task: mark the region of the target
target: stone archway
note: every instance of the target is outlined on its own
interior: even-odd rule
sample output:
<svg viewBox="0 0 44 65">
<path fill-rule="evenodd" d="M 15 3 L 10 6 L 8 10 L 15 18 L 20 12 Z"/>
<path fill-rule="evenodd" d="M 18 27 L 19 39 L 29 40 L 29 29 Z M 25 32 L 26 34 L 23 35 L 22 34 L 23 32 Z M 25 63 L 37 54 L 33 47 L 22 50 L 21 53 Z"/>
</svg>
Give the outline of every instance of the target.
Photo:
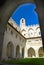
<svg viewBox="0 0 44 65">
<path fill-rule="evenodd" d="M 42 2 L 37 0 L 36 1 L 34 0 L 18 0 L 20 1 L 16 0 L 11 1 L 13 0 L 6 0 L 6 2 L 2 5 L 1 10 L 1 14 L 0 18 L 1 16 L 0 23 L 0 57 L 1 59 L 2 49 L 4 36 L 4 31 L 5 31 L 8 20 L 11 15 L 11 14 L 19 5 L 23 3 L 28 3 L 26 2 L 30 3 L 28 2 L 34 3 L 35 2 L 36 3 L 38 8 L 37 9 L 37 10 L 39 14 L 40 22 L 42 33 L 43 43 L 44 45 L 44 29 L 43 31 L 44 25 L 44 18 L 43 14 L 44 10 L 42 9 L 44 9 L 44 5 L 42 5 Z M 2 27 L 2 28 L 1 29 L 1 27 Z"/>
<path fill-rule="evenodd" d="M 39 57 L 43 57 L 44 56 L 43 47 L 40 47 L 38 51 Z"/>
<path fill-rule="evenodd" d="M 9 42 L 7 45 L 6 54 L 7 58 L 13 58 L 14 51 L 14 47 L 12 43 L 13 42 Z"/>
<path fill-rule="evenodd" d="M 16 58 L 20 58 L 20 48 L 18 44 L 16 47 Z"/>
<path fill-rule="evenodd" d="M 35 57 L 35 50 L 33 48 L 29 48 L 28 51 L 28 57 Z"/>
</svg>

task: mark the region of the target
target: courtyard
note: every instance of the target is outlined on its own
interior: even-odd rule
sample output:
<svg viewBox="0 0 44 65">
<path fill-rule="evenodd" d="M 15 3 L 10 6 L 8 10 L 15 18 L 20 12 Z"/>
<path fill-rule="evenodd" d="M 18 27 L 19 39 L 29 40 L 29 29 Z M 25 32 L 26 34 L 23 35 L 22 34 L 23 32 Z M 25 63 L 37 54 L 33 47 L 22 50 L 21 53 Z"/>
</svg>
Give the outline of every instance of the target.
<svg viewBox="0 0 44 65">
<path fill-rule="evenodd" d="M 35 65 L 33 64 L 38 65 L 44 65 L 44 58 L 27 58 L 23 59 L 18 59 L 8 60 L 4 60 L 0 61 L 1 63 L 5 65 L 5 64 L 9 65 L 10 64 L 28 64 L 32 65 L 30 64 Z"/>
</svg>

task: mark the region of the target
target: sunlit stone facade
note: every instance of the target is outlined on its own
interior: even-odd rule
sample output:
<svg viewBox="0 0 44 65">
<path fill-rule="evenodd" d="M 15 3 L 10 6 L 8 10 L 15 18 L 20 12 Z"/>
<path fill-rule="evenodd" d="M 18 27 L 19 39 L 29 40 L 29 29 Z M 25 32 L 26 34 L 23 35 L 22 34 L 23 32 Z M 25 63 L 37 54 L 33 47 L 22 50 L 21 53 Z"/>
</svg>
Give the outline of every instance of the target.
<svg viewBox="0 0 44 65">
<path fill-rule="evenodd" d="M 40 27 L 37 23 L 37 25 L 26 26 L 26 22 L 24 18 L 23 17 L 20 21 L 20 27 L 15 23 L 14 22 L 11 18 L 10 18 L 8 22 L 6 31 L 5 31 L 3 43 L 2 54 L 2 59 L 6 59 L 19 58 L 36 58 L 43 57 L 44 58 L 43 48 L 41 34 Z"/>
<path fill-rule="evenodd" d="M 26 22 L 24 18 L 23 17 L 20 21 L 20 29 L 22 30 L 20 30 L 23 36 L 27 38 L 36 37 L 41 37 L 41 33 L 39 24 L 34 25 L 26 26 Z"/>
</svg>

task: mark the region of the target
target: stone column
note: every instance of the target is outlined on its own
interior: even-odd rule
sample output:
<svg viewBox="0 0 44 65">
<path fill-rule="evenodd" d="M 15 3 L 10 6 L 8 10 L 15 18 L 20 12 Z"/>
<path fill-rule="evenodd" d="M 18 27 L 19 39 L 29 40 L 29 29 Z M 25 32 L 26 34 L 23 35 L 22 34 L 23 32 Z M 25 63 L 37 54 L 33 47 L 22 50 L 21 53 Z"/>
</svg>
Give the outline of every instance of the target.
<svg viewBox="0 0 44 65">
<path fill-rule="evenodd" d="M 20 58 L 22 58 L 22 47 L 20 45 Z"/>
<path fill-rule="evenodd" d="M 28 56 L 26 46 L 24 49 L 24 58 L 27 58 Z"/>
<path fill-rule="evenodd" d="M 16 58 L 16 47 L 14 45 L 14 51 L 13 58 Z"/>
<path fill-rule="evenodd" d="M 35 52 L 37 59 L 39 57 L 38 50 L 36 50 Z"/>
</svg>

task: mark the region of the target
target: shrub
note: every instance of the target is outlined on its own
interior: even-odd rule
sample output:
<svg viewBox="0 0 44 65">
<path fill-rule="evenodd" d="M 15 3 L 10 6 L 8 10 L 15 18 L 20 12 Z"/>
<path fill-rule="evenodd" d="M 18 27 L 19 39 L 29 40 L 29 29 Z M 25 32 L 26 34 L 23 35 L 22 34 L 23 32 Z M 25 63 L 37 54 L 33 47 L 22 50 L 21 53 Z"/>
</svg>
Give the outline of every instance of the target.
<svg viewBox="0 0 44 65">
<path fill-rule="evenodd" d="M 44 65 L 44 58 L 27 58 L 23 59 L 17 59 L 13 60 L 15 59 L 11 60 L 3 60 L 2 63 L 4 63 L 15 64 L 16 63 L 17 64 L 21 64 L 19 63 L 23 64 L 24 63 L 29 64 L 27 63 L 34 65 L 34 64 L 37 65 Z"/>
</svg>

